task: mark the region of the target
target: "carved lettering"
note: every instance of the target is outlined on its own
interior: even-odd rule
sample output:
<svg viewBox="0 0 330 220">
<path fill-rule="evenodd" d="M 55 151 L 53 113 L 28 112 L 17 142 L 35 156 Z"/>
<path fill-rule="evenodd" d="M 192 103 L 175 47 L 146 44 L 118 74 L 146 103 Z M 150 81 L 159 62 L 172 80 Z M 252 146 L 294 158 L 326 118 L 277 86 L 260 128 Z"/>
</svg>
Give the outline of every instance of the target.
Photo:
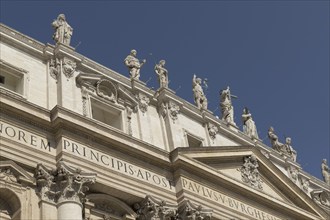
<svg viewBox="0 0 330 220">
<path fill-rule="evenodd" d="M 74 142 L 63 138 L 62 141 L 62 150 L 68 153 L 73 154 L 79 157 L 93 162 L 107 168 L 125 175 L 138 179 L 142 181 L 147 182 L 160 187 L 173 191 L 172 185 L 170 181 L 165 177 L 161 175 L 157 174 L 153 172 L 129 163 L 123 160 L 115 158 L 110 155 L 106 154 Z"/>
<path fill-rule="evenodd" d="M 0 132 L 1 138 L 6 138 L 17 142 L 34 148 L 35 149 L 39 149 L 46 152 L 55 153 L 55 151 L 51 151 L 56 147 L 52 146 L 51 147 L 51 142 L 45 138 L 16 127 L 13 125 L 8 124 L 0 121 Z"/>
<path fill-rule="evenodd" d="M 185 178 L 181 178 L 181 181 L 183 189 L 186 190 L 190 191 L 203 197 L 214 201 L 220 204 L 221 205 L 237 211 L 242 213 L 245 215 L 262 220 L 277 220 L 281 219 L 271 214 L 253 207 L 238 200 L 230 197 L 212 189 L 204 186 L 192 181 Z"/>
</svg>

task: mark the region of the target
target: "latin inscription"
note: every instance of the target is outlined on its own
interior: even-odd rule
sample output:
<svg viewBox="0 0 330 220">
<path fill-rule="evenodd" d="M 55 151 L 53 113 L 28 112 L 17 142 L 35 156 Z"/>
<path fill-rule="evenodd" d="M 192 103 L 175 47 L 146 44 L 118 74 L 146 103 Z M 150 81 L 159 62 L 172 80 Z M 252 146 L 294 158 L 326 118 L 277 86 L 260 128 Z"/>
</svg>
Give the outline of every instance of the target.
<svg viewBox="0 0 330 220">
<path fill-rule="evenodd" d="M 93 162 L 100 165 L 112 170 L 139 180 L 150 183 L 157 186 L 173 191 L 174 189 L 170 180 L 165 177 L 155 173 L 149 170 L 144 169 L 128 162 L 109 155 L 103 153 L 82 145 L 66 139 L 62 139 L 63 150 L 70 153 Z"/>
<path fill-rule="evenodd" d="M 187 190 L 194 193 L 206 198 L 214 201 L 220 204 L 235 210 L 239 212 L 243 213 L 248 216 L 252 217 L 259 220 L 279 220 L 279 218 L 265 212 L 257 209 L 249 205 L 243 203 L 233 198 L 227 196 L 217 191 L 213 190 L 212 189 L 199 184 L 193 181 L 189 180 L 185 178 L 182 178 L 182 185 L 183 189 Z"/>
<path fill-rule="evenodd" d="M 55 151 L 53 152 L 51 151 L 55 150 L 51 147 L 51 143 L 45 138 L 34 134 L 24 130 L 12 125 L 2 122 L 0 122 L 0 134 L 1 138 L 7 138 L 28 146 L 48 153 L 55 153 Z"/>
</svg>

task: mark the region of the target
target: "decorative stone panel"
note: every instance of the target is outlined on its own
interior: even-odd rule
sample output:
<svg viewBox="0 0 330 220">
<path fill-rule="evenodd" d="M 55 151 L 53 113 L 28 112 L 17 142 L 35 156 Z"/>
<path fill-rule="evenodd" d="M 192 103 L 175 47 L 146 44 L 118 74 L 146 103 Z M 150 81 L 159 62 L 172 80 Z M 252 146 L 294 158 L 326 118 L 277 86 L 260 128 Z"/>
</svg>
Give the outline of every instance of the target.
<svg viewBox="0 0 330 220">
<path fill-rule="evenodd" d="M 263 189 L 262 184 L 262 180 L 261 182 L 260 175 L 258 169 L 259 165 L 258 164 L 257 157 L 256 159 L 255 155 L 251 155 L 244 158 L 244 162 L 242 167 L 238 170 L 242 172 L 241 173 L 242 181 L 252 187 L 258 189 Z"/>
<path fill-rule="evenodd" d="M 207 209 L 198 204 L 198 206 L 192 203 L 188 200 L 187 200 L 179 207 L 177 219 L 184 220 L 210 220 L 212 215 L 212 211 L 211 209 Z"/>
<path fill-rule="evenodd" d="M 135 209 L 138 216 L 137 219 L 140 220 L 163 220 L 176 219 L 177 213 L 175 206 L 167 204 L 165 201 L 158 201 L 151 197 L 151 196 L 147 196 L 144 200 L 139 203 L 134 204 L 134 209 Z"/>
<path fill-rule="evenodd" d="M 36 173 L 37 185 L 37 193 L 41 200 L 57 203 L 59 202 L 72 201 L 82 203 L 82 200 L 85 195 L 84 192 L 88 190 L 87 184 L 95 183 L 96 174 L 87 173 L 83 172 L 78 168 L 74 169 L 66 165 L 64 162 L 60 161 L 58 165 L 56 170 L 50 170 L 41 164 L 37 165 Z"/>
</svg>

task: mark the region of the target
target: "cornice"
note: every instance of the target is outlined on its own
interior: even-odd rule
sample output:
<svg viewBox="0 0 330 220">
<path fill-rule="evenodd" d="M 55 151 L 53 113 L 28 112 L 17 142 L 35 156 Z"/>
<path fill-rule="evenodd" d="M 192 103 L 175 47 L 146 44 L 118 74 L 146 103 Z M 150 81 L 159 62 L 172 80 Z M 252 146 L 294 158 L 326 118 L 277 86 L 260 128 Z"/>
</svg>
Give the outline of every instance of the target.
<svg viewBox="0 0 330 220">
<path fill-rule="evenodd" d="M 123 153 L 132 155 L 138 158 L 146 158 L 151 163 L 158 166 L 170 167 L 169 154 L 168 152 L 146 142 L 142 141 L 127 134 L 119 130 L 78 114 L 72 111 L 66 109 L 59 106 L 55 106 L 51 111 L 51 115 L 52 125 L 57 130 L 65 129 L 77 135 L 84 135 L 88 136 L 93 137 L 93 141 L 95 141 L 103 145 L 107 145 L 111 142 L 113 149 Z"/>
<path fill-rule="evenodd" d="M 14 45 L 15 47 L 20 49 L 28 53 L 41 58 L 43 57 L 43 53 L 45 46 L 46 45 L 42 43 L 19 32 L 1 23 L 0 24 L 0 41 L 8 43 L 10 45 Z"/>
<path fill-rule="evenodd" d="M 21 96 L 17 95 L 13 95 L 13 93 L 6 90 L 0 88 L 0 94 L 1 98 L 0 105 L 1 112 L 3 115 L 7 115 L 16 120 L 19 120 L 43 129 L 47 131 L 52 131 L 50 123 L 50 111 L 46 109 L 29 102 Z"/>
<path fill-rule="evenodd" d="M 295 184 L 258 150 L 250 146 L 235 147 L 217 147 L 216 148 L 212 147 L 201 149 L 193 149 L 187 150 L 184 148 L 178 148 L 171 153 L 171 157 L 175 173 L 179 170 L 184 170 L 201 178 L 207 181 L 213 185 L 218 185 L 235 192 L 242 192 L 246 197 L 254 200 L 261 204 L 267 205 L 273 209 L 276 207 L 284 213 L 288 214 L 293 213 L 298 216 L 302 216 L 306 215 L 305 210 L 317 215 L 326 217 L 328 215 L 318 206 L 313 201 L 313 200 L 304 193 L 302 193 L 300 188 Z M 256 189 L 248 187 L 244 184 L 201 162 L 190 157 L 191 151 L 197 154 L 201 152 L 212 153 L 216 156 L 216 152 L 222 152 L 222 148 L 227 152 L 230 152 L 230 148 L 234 152 L 244 151 L 238 154 L 250 152 L 256 155 L 260 166 L 259 167 L 263 174 L 275 176 L 277 181 L 272 183 L 281 189 L 287 189 L 287 196 L 290 200 L 295 202 L 298 207 L 295 207 L 288 203 L 276 199 Z M 309 216 L 310 217 L 304 216 L 313 219 L 313 217 Z"/>
</svg>

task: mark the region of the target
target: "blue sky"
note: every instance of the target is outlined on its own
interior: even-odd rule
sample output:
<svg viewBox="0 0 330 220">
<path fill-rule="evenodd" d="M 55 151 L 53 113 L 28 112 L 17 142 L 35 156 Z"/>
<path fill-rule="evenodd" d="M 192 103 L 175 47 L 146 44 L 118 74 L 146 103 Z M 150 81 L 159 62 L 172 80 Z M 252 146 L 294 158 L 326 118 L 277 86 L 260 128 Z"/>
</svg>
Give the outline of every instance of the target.
<svg viewBox="0 0 330 220">
<path fill-rule="evenodd" d="M 245 105 L 249 108 L 257 125 L 259 136 L 268 146 L 267 129 L 273 126 L 282 143 L 287 135 L 292 137 L 292 144 L 299 154 L 297 160 L 304 170 L 321 179 L 320 165 L 323 158 L 329 158 L 329 5 L 329 1 L 11 1 L 1 0 L 1 22 L 43 43 L 53 43 L 52 38 L 53 31 L 50 24 L 60 13 L 64 13 L 69 23 L 74 29 L 71 45 L 80 53 L 128 77 L 128 70 L 122 62 L 132 48 L 138 51 L 138 58 L 148 60 L 141 72 L 141 81 L 148 81 L 148 86 L 158 88 L 157 78 L 153 70 L 154 63 L 165 58 L 170 80 L 170 88 L 176 91 L 177 95 L 193 103 L 192 82 L 193 74 L 208 79 L 208 88 L 206 94 L 209 101 L 209 109 L 219 116 L 219 90 L 230 86 L 232 93 L 239 97 L 234 103 L 236 123 L 241 127 L 241 114 Z"/>
</svg>

